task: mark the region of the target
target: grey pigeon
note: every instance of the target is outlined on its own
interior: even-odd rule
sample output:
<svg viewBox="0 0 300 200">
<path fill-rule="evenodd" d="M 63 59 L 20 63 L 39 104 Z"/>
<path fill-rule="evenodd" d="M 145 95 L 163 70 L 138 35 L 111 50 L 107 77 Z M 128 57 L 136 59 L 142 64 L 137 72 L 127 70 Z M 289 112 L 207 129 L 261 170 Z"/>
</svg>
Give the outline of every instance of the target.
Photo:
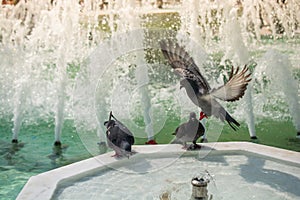
<svg viewBox="0 0 300 200">
<path fill-rule="evenodd" d="M 244 94 L 248 84 L 251 80 L 250 76 L 251 74 L 247 66 L 245 66 L 241 71 L 238 66 L 235 71 L 232 65 L 231 73 L 227 82 L 222 86 L 215 89 L 211 89 L 206 79 L 203 77 L 193 59 L 184 49 L 184 48 L 173 42 L 169 40 L 160 41 L 160 45 L 162 52 L 164 56 L 169 62 L 171 66 L 178 75 L 182 77 L 182 79 L 180 82 L 180 87 L 184 87 L 189 97 L 194 104 L 202 109 L 206 116 L 214 116 L 222 121 L 222 122 L 227 121 L 230 126 L 235 130 L 240 125 L 222 106 L 217 100 L 218 99 L 229 102 L 239 100 Z"/>
<path fill-rule="evenodd" d="M 109 120 L 105 122 L 104 123 L 107 129 L 106 133 L 108 146 L 111 148 L 115 151 L 115 155 L 114 156 L 120 157 L 125 156 L 129 157 L 128 156 L 132 154 L 132 146 L 134 143 L 134 139 L 133 135 L 125 125 L 124 125 L 113 116 L 112 112 L 110 112 Z"/>
<path fill-rule="evenodd" d="M 173 142 L 183 144 L 184 148 L 186 148 L 189 150 L 200 149 L 201 147 L 200 145 L 196 144 L 196 142 L 200 137 L 204 135 L 205 131 L 205 129 L 203 125 L 199 121 L 196 117 L 196 116 L 195 112 L 191 112 L 189 117 L 189 121 L 180 125 L 180 126 L 176 128 L 174 135 L 176 135 L 176 140 Z M 191 142 L 194 144 L 192 145 L 188 145 L 187 142 Z"/>
</svg>

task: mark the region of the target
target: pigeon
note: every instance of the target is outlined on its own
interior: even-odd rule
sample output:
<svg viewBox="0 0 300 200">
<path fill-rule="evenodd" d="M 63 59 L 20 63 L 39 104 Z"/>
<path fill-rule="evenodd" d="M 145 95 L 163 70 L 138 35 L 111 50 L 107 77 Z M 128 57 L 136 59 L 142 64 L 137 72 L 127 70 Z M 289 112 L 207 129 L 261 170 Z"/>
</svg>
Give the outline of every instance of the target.
<svg viewBox="0 0 300 200">
<path fill-rule="evenodd" d="M 196 117 L 196 116 L 195 112 L 191 112 L 189 117 L 189 121 L 180 125 L 180 126 L 176 128 L 175 133 L 172 134 L 175 135 L 176 135 L 175 143 L 179 143 L 183 144 L 183 148 L 187 148 L 185 149 L 190 150 L 200 149 L 201 147 L 200 145 L 196 144 L 196 142 L 200 137 L 204 135 L 205 131 L 205 128 Z M 187 145 L 187 142 L 191 142 L 194 144 L 192 145 Z"/>
<path fill-rule="evenodd" d="M 104 122 L 104 126 L 105 125 L 107 129 L 106 133 L 108 146 L 114 150 L 115 151 L 115 155 L 113 156 L 119 157 L 124 157 L 122 156 L 130 157 L 128 156 L 132 154 L 132 146 L 134 143 L 134 139 L 133 135 L 125 125 L 124 125 L 113 116 L 112 112 L 110 112 L 109 119 L 109 120 Z"/>
<path fill-rule="evenodd" d="M 180 88 L 184 87 L 186 90 L 188 96 L 195 105 L 201 108 L 202 112 L 208 117 L 213 116 L 221 120 L 222 122 L 227 121 L 231 128 L 236 131 L 240 125 L 222 106 L 217 100 L 217 99 L 231 102 L 236 101 L 243 97 L 247 88 L 248 83 L 251 81 L 251 74 L 247 65 L 245 65 L 241 70 L 238 66 L 235 70 L 232 65 L 231 73 L 228 80 L 224 85 L 217 88 L 211 89 L 207 81 L 200 72 L 192 57 L 178 44 L 173 42 L 169 40 L 161 40 L 160 43 L 161 50 L 164 56 L 168 61 L 172 68 L 174 69 L 175 73 L 182 77 L 180 81 Z"/>
</svg>

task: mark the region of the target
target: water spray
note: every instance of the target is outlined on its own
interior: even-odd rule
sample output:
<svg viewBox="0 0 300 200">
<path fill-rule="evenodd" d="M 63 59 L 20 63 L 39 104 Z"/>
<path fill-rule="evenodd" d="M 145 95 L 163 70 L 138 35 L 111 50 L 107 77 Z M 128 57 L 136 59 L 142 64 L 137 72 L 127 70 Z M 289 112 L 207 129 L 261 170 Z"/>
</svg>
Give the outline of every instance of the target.
<svg viewBox="0 0 300 200">
<path fill-rule="evenodd" d="M 135 76 L 137 80 L 138 86 L 140 93 L 141 97 L 141 101 L 144 112 L 143 114 L 144 116 L 144 121 L 146 126 L 145 130 L 147 134 L 148 139 L 148 143 L 151 144 L 156 143 L 154 139 L 154 133 L 152 121 L 151 116 L 151 101 L 149 95 L 148 86 L 147 86 L 149 82 L 148 71 L 147 65 L 140 63 L 140 65 L 138 65 L 135 72 Z"/>
</svg>

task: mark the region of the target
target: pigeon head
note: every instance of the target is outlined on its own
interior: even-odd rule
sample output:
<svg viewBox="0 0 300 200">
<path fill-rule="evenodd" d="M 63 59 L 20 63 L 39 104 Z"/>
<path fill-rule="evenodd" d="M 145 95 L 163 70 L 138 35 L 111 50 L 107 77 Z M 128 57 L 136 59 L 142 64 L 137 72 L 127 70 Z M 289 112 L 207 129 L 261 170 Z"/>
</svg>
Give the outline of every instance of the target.
<svg viewBox="0 0 300 200">
<path fill-rule="evenodd" d="M 186 79 L 182 79 L 181 81 L 180 79 L 180 89 L 185 88 L 187 87 L 189 83 L 188 82 Z"/>
<path fill-rule="evenodd" d="M 196 118 L 196 113 L 195 112 L 191 112 L 190 115 L 190 120 L 193 120 L 193 122 Z"/>
<path fill-rule="evenodd" d="M 190 94 L 191 95 L 196 96 L 196 91 L 200 90 L 201 89 L 197 87 L 196 83 L 188 79 L 183 79 L 181 80 L 180 81 L 180 89 L 185 88 L 188 94 L 189 92 Z"/>
<path fill-rule="evenodd" d="M 104 127 L 105 125 L 107 129 L 108 128 L 111 127 L 115 125 L 115 121 L 113 120 L 108 120 L 110 121 L 105 121 L 104 123 Z"/>
</svg>

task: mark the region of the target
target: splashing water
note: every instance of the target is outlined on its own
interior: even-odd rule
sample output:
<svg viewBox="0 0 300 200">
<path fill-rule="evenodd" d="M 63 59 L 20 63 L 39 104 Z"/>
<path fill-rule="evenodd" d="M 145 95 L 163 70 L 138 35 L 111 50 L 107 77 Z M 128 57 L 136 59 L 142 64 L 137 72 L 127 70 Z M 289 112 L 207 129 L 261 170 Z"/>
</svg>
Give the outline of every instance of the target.
<svg viewBox="0 0 300 200">
<path fill-rule="evenodd" d="M 82 27 L 81 11 L 77 1 L 60 1 L 52 4 L 39 1 L 31 1 L 29 2 L 21 1 L 15 6 L 5 6 L 1 7 L 2 18 L 1 37 L 1 52 L 4 57 L 1 67 L 1 84 L 3 97 L 1 103 L 3 107 L 3 114 L 10 114 L 10 107 L 13 108 L 12 112 L 14 125 L 13 130 L 13 139 L 17 139 L 22 123 L 32 123 L 40 119 L 47 120 L 54 115 L 55 121 L 55 141 L 60 141 L 60 137 L 64 119 L 71 117 L 71 102 L 68 100 L 72 94 L 73 81 L 76 74 L 76 67 L 82 59 L 88 55 L 93 46 L 87 46 L 88 34 L 92 29 Z M 90 24 L 94 23 L 89 19 Z"/>
<path fill-rule="evenodd" d="M 271 66 L 284 66 L 277 74 L 289 74 L 281 80 L 292 80 L 291 85 L 278 85 L 278 79 L 270 78 L 270 83 L 263 89 L 269 93 L 282 93 L 274 88 L 277 84 L 286 96 L 287 102 L 295 127 L 299 131 L 299 94 L 297 82 L 289 71 L 297 69 L 299 61 L 299 49 L 296 44 L 292 46 L 273 43 L 281 50 L 276 52 L 277 62 L 269 52 L 262 56 L 270 47 L 263 42 L 282 38 L 287 41 L 298 41 L 297 37 L 299 18 L 298 12 L 300 5 L 296 0 L 285 3 L 272 3 L 257 1 L 231 1 L 224 3 L 219 1 L 197 0 L 184 1 L 180 6 L 160 11 L 150 6 L 150 1 L 143 1 L 141 8 L 133 2 L 123 1 L 110 1 L 104 10 L 100 7 L 101 1 L 84 1 L 83 5 L 74 0 L 70 1 L 65 0 L 52 3 L 48 1 L 21 1 L 15 6 L 1 6 L 0 41 L 1 66 L 0 82 L 1 90 L 0 111 L 1 117 L 11 117 L 13 124 L 13 139 L 17 139 L 23 124 L 35 123 L 41 119 L 46 121 L 55 119 L 55 141 L 60 141 L 63 123 L 67 119 L 74 120 L 76 127 L 83 137 L 96 138 L 85 133 L 92 132 L 101 141 L 106 139 L 101 121 L 106 119 L 117 91 L 128 91 L 137 87 L 131 84 L 127 77 L 123 77 L 122 87 L 116 88 L 116 79 L 125 76 L 131 76 L 132 72 L 141 69 L 140 73 L 136 73 L 134 80 L 140 82 L 144 113 L 133 115 L 129 107 L 121 106 L 120 117 L 132 122 L 140 115 L 143 119 L 150 139 L 164 124 L 155 125 L 153 118 L 164 121 L 169 110 L 177 103 L 173 96 L 175 81 L 172 72 L 165 72 L 155 65 L 149 68 L 149 60 L 153 63 L 162 63 L 158 53 L 151 54 L 152 60 L 147 59 L 145 40 L 153 43 L 161 38 L 159 34 L 154 37 L 149 29 L 158 27 L 174 33 L 166 33 L 164 37 L 172 35 L 190 51 L 202 72 L 210 77 L 209 81 L 215 85 L 222 83 L 223 72 L 202 65 L 217 58 L 221 66 L 228 58 L 235 64 L 242 65 L 252 60 L 261 60 L 257 63 L 272 63 L 263 68 L 258 64 L 253 78 L 261 85 L 265 84 L 264 76 L 259 74 L 270 73 Z M 260 101 L 261 94 L 256 92 L 257 84 L 253 83 L 254 90 L 248 89 L 244 100 L 238 105 L 234 104 L 234 115 L 247 122 L 251 136 L 255 136 L 254 119 L 271 101 Z M 152 78 L 164 73 L 167 80 L 163 83 L 158 83 L 166 86 L 143 88 L 141 80 L 145 81 L 147 76 L 151 84 Z M 171 106 L 157 106 L 162 99 L 172 100 Z M 132 59 L 123 56 L 135 48 L 140 50 L 129 55 Z M 110 72 L 109 67 L 116 65 L 118 70 Z M 144 31 L 132 34 L 137 28 Z M 136 68 L 130 69 L 131 64 L 136 63 Z M 116 103 L 112 109 L 120 110 Z M 178 110 L 185 110 L 187 104 Z M 277 107 L 285 106 L 278 102 Z M 164 110 L 157 115 L 157 110 Z M 96 47 L 102 43 L 101 49 Z M 102 54 L 95 53 L 98 49 Z M 102 96 L 96 95 L 102 92 Z"/>
<path fill-rule="evenodd" d="M 294 125 L 299 132 L 300 128 L 300 105 L 299 92 L 298 90 L 299 86 L 296 80 L 293 78 L 291 70 L 291 63 L 286 55 L 281 54 L 278 50 L 270 49 L 265 54 L 258 63 L 258 65 L 255 71 L 255 77 L 261 82 L 268 81 L 270 82 L 266 84 L 272 83 L 269 86 L 271 91 L 279 91 L 272 94 L 272 101 L 276 101 L 276 96 L 284 96 L 288 105 L 288 109 L 292 117 Z"/>
<path fill-rule="evenodd" d="M 163 38 L 176 38 L 181 45 L 185 46 L 212 87 L 223 84 L 224 76 L 229 68 L 225 65 L 229 58 L 234 65 L 243 65 L 251 61 L 258 64 L 252 67 L 253 74 L 251 83 L 244 98 L 237 103 L 228 104 L 227 108 L 238 121 L 247 123 L 251 137 L 255 134 L 254 124 L 271 119 L 283 121 L 281 128 L 291 119 L 299 132 L 299 69 L 300 57 L 299 38 L 300 6 L 299 1 L 295 0 L 274 2 L 255 0 L 234 1 L 186 0 L 175 6 L 163 5 L 164 9 L 156 9 L 151 4 L 152 0 L 143 0 L 140 6 L 129 0 L 108 1 L 108 5 L 103 5 L 101 0 L 85 0 L 83 5 L 74 0 L 61 0 L 57 1 L 43 0 L 20 0 L 16 6 L 0 5 L 0 120 L 9 124 L 3 133 L 4 138 L 11 134 L 13 139 L 18 140 L 22 132 L 26 132 L 23 138 L 32 137 L 29 151 L 24 151 L 33 160 L 31 168 L 25 170 L 30 171 L 41 166 L 36 160 L 48 153 L 48 149 L 32 154 L 33 149 L 42 143 L 42 140 L 33 140 L 36 136 L 50 141 L 47 128 L 53 129 L 54 141 L 64 140 L 64 130 L 69 133 L 74 124 L 78 137 L 92 155 L 99 155 L 99 149 L 96 143 L 106 140 L 103 123 L 111 109 L 127 125 L 137 137 L 144 139 L 138 144 L 143 144 L 148 137 L 160 132 L 167 137 L 179 123 L 185 121 L 190 111 L 197 109 L 187 97 L 185 92 L 179 89 L 178 80 L 162 58 L 157 41 Z M 210 137 L 218 133 L 214 141 L 218 141 L 221 131 L 227 127 L 213 119 L 208 119 L 207 132 Z M 12 190 L 15 196 L 25 182 L 22 172 L 17 190 L 9 184 L 4 190 Z M 11 173 L 13 178 L 7 181 L 15 180 L 15 168 L 9 164 L 5 171 Z M 43 136 L 37 134 L 33 135 L 27 125 L 33 125 Z M 77 148 L 75 140 L 70 136 L 66 142 Z M 63 129 L 67 120 L 71 121 L 68 129 Z M 27 162 L 27 156 L 20 162 L 15 158 L 17 164 Z M 262 129 L 271 129 L 270 125 L 266 123 Z M 39 168 L 38 172 L 49 170 L 49 166 L 43 169 Z M 148 96 L 147 101 L 142 100 L 141 96 Z M 148 80 L 147 88 L 141 85 Z M 275 129 L 276 134 L 283 131 Z M 146 130 L 147 123 L 150 128 Z M 12 133 L 7 130 L 12 128 Z"/>
</svg>

